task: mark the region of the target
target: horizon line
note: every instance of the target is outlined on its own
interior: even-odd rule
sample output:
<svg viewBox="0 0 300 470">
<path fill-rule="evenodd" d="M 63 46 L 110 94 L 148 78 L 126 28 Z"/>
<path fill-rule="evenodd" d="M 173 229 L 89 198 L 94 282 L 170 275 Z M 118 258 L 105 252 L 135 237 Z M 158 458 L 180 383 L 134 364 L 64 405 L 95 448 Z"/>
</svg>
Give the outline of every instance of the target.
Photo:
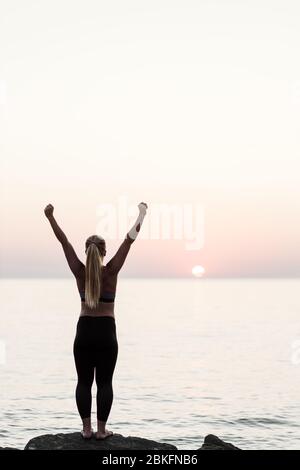
<svg viewBox="0 0 300 470">
<path fill-rule="evenodd" d="M 213 280 L 218 279 L 225 280 L 238 279 L 242 280 L 247 279 L 276 279 L 280 280 L 287 279 L 300 279 L 300 275 L 288 276 L 279 276 L 273 275 L 275 276 L 205 276 L 201 277 L 193 276 L 156 276 L 126 276 L 120 279 L 148 279 L 173 280 L 177 279 L 186 280 Z M 0 280 L 8 280 L 13 279 L 18 280 L 27 280 L 25 279 L 37 280 L 58 279 L 65 280 L 69 279 L 72 280 L 76 277 L 66 276 L 43 276 L 39 277 L 35 276 L 9 276 L 5 277 L 0 275 Z"/>
</svg>

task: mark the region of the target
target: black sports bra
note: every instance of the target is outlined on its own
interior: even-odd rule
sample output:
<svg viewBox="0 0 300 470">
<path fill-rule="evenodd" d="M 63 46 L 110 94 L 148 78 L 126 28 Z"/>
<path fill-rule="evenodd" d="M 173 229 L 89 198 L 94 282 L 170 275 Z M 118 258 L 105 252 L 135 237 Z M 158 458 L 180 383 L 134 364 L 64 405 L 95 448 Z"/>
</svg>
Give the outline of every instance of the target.
<svg viewBox="0 0 300 470">
<path fill-rule="evenodd" d="M 102 294 L 99 299 L 99 302 L 114 302 L 115 298 L 115 294 L 113 293 L 107 293 L 109 292 Z M 85 302 L 85 294 L 80 292 L 81 301 Z"/>
</svg>

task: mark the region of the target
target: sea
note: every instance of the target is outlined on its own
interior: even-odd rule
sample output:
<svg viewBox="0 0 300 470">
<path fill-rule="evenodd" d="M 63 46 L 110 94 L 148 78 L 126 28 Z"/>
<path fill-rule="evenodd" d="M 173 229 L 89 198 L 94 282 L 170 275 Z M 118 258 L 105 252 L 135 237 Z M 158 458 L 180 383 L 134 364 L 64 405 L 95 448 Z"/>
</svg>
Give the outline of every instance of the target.
<svg viewBox="0 0 300 470">
<path fill-rule="evenodd" d="M 300 449 L 300 279 L 211 279 L 207 278 L 141 279 L 119 277 L 115 305 L 115 316 L 119 352 L 113 378 L 114 399 L 106 428 L 124 436 L 135 436 L 172 444 L 183 450 L 200 448 L 206 435 L 213 434 L 243 449 Z M 80 298 L 74 278 L 62 279 L 0 279 L 1 308 L 0 321 L 0 447 L 9 446 L 22 449 L 31 438 L 44 434 L 69 433 L 78 431 L 82 428 L 75 401 L 76 373 L 72 350 L 76 327 L 80 311 Z M 96 386 L 94 383 L 92 417 L 94 430 L 96 426 Z"/>
</svg>

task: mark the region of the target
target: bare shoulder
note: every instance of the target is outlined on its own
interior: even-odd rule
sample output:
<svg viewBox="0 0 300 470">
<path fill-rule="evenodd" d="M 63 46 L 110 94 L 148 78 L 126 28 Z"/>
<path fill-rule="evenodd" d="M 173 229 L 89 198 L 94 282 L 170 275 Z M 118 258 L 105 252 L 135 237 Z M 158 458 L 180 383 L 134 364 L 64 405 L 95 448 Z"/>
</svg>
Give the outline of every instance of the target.
<svg viewBox="0 0 300 470">
<path fill-rule="evenodd" d="M 116 273 L 113 271 L 106 265 L 107 266 L 103 266 L 103 287 L 105 292 L 115 293 L 116 291 L 118 277 L 118 273 Z"/>
<path fill-rule="evenodd" d="M 109 262 L 105 265 L 103 265 L 103 273 L 104 277 L 109 278 L 116 278 L 118 273 L 115 273 L 112 268 L 113 268 L 111 263 Z"/>
</svg>

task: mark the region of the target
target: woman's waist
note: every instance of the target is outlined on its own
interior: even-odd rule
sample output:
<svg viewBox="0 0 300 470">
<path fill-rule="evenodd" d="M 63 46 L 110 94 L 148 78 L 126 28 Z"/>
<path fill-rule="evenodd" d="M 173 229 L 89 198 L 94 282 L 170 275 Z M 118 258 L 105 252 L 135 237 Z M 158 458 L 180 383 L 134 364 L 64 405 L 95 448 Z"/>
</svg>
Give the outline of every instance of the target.
<svg viewBox="0 0 300 470">
<path fill-rule="evenodd" d="M 100 319 L 107 320 L 105 319 L 112 320 L 114 323 L 115 321 L 115 317 L 112 315 L 108 315 L 100 314 L 102 315 L 93 314 L 95 315 L 89 314 L 80 314 L 78 320 L 79 321 L 89 321 L 95 319 Z"/>
<path fill-rule="evenodd" d="M 115 317 L 113 312 L 93 312 L 95 313 L 89 312 L 83 312 L 81 311 L 78 319 L 87 317 L 92 318 L 111 318 L 115 320 Z"/>
<path fill-rule="evenodd" d="M 90 308 L 86 303 L 82 303 L 81 306 L 80 316 L 86 316 L 84 315 L 93 316 L 110 316 L 114 317 L 114 303 L 98 303 L 98 306 L 95 308 Z"/>
</svg>

